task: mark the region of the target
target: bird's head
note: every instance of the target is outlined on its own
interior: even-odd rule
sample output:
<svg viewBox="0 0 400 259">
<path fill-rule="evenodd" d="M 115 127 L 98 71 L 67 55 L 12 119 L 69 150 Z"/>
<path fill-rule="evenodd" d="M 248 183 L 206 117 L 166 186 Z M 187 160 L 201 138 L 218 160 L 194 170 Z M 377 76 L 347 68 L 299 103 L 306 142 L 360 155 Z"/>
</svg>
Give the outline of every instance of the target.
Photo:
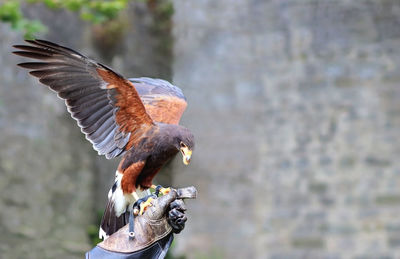
<svg viewBox="0 0 400 259">
<path fill-rule="evenodd" d="M 188 165 L 190 162 L 192 153 L 194 146 L 194 137 L 192 133 L 187 129 L 182 127 L 180 131 L 179 137 L 176 140 L 176 145 L 180 152 L 181 152 L 184 165 Z"/>
</svg>

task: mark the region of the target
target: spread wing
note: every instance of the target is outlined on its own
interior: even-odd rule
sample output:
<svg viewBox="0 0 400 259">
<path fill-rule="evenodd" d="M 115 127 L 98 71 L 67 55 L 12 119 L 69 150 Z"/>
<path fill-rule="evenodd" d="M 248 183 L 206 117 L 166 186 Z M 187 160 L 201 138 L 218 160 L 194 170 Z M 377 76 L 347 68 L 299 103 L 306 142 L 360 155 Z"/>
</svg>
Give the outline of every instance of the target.
<svg viewBox="0 0 400 259">
<path fill-rule="evenodd" d="M 178 124 L 183 113 L 187 105 L 186 99 L 180 88 L 177 87 L 164 80 L 143 77 L 141 78 L 130 78 L 129 80 L 134 84 L 145 107 L 147 112 L 154 121 L 171 124 Z"/>
<path fill-rule="evenodd" d="M 78 125 L 99 154 L 104 155 L 108 158 L 116 157 L 129 149 L 141 134 L 154 124 L 147 112 L 133 84 L 109 68 L 88 58 L 73 50 L 47 41 L 40 40 L 26 41 L 32 45 L 14 45 L 19 51 L 12 52 L 18 55 L 38 60 L 38 62 L 30 62 L 18 64 L 19 66 L 33 70 L 29 73 L 38 78 L 40 82 L 48 86 L 57 93 L 60 98 L 64 99 L 71 116 L 77 121 Z"/>
</svg>

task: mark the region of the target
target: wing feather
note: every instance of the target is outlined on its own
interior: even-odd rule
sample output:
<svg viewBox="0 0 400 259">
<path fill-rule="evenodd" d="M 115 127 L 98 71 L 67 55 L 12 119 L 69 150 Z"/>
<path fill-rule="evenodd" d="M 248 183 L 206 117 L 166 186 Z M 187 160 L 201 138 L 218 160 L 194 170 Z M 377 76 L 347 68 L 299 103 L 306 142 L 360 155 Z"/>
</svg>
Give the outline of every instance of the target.
<svg viewBox="0 0 400 259">
<path fill-rule="evenodd" d="M 104 98 L 104 92 L 102 91 L 98 91 L 91 94 L 89 94 L 80 98 L 72 98 L 67 100 L 67 106 L 72 107 L 84 105 L 85 103 L 95 99 L 95 100 L 99 101 L 97 100 Z"/>
<path fill-rule="evenodd" d="M 109 106 L 108 104 L 108 100 L 103 98 L 103 99 L 98 98 L 101 100 L 94 101 L 90 100 L 87 104 L 78 106 L 72 107 L 69 109 L 71 113 L 78 118 L 82 120 L 88 118 L 89 116 L 92 117 L 96 117 L 97 114 L 101 114 L 102 112 L 106 110 L 107 112 L 113 110 L 113 107 Z"/>
<path fill-rule="evenodd" d="M 67 101 L 67 105 L 70 107 L 70 111 L 74 111 L 74 109 L 78 109 L 82 110 L 104 99 L 104 92 L 100 91 L 89 94 L 81 98 L 77 99 L 70 99 Z"/>
<path fill-rule="evenodd" d="M 179 124 L 180 119 L 187 106 L 186 99 L 180 88 L 171 84 L 165 80 L 142 77 L 143 78 L 130 78 L 129 80 L 134 84 L 145 107 L 147 112 L 154 121 L 171 124 Z"/>
<path fill-rule="evenodd" d="M 89 134 L 92 133 L 98 129 L 108 118 L 108 117 L 112 116 L 113 112 L 112 110 L 111 110 L 107 112 L 107 113 L 90 117 L 85 119 L 81 120 L 82 129 L 85 133 Z"/>
<path fill-rule="evenodd" d="M 40 82 L 48 86 L 57 93 L 60 98 L 64 99 L 71 116 L 77 121 L 78 125 L 99 154 L 104 155 L 108 158 L 116 157 L 132 147 L 140 134 L 135 134 L 140 130 L 154 126 L 153 121 L 147 112 L 133 84 L 109 68 L 88 58 L 73 50 L 48 41 L 40 40 L 26 40 L 32 45 L 17 45 L 13 46 L 19 51 L 12 52 L 17 55 L 38 60 L 40 61 L 22 63 L 18 65 L 31 70 L 30 74 L 38 78 Z"/>
</svg>

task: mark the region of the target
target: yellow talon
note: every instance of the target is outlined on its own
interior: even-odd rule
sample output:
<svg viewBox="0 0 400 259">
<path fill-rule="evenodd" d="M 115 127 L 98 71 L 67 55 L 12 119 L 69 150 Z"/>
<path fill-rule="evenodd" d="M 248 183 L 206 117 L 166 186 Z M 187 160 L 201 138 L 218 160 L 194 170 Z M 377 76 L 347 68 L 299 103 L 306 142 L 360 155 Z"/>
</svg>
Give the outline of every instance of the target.
<svg viewBox="0 0 400 259">
<path fill-rule="evenodd" d="M 171 188 L 169 187 L 167 188 L 161 188 L 160 192 L 164 195 L 168 194 L 171 190 Z"/>
<path fill-rule="evenodd" d="M 171 188 L 169 187 L 167 188 L 162 188 L 158 191 L 164 195 L 168 194 L 171 190 Z M 156 189 L 157 187 L 156 185 L 152 185 L 151 187 L 152 189 Z"/>
<path fill-rule="evenodd" d="M 153 200 L 154 199 L 150 197 L 149 199 L 148 199 L 144 202 L 140 204 L 140 208 L 139 215 L 143 215 L 143 214 L 146 210 L 148 207 L 152 206 L 152 203 L 151 203 Z"/>
</svg>

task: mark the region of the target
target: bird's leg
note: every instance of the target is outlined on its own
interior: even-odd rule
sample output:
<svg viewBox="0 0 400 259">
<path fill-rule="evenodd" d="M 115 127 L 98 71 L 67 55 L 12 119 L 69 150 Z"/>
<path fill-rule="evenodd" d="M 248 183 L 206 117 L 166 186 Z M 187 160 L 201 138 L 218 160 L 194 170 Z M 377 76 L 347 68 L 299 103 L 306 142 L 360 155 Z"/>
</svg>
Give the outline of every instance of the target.
<svg viewBox="0 0 400 259">
<path fill-rule="evenodd" d="M 171 190 L 171 188 L 170 187 L 166 188 L 165 188 L 160 185 L 154 186 L 156 185 L 152 185 L 151 188 L 155 189 L 155 190 L 154 194 L 158 197 L 161 192 L 164 195 L 168 194 Z"/>
<path fill-rule="evenodd" d="M 153 194 L 151 194 L 137 200 L 133 206 L 133 211 L 135 215 L 141 215 L 145 212 L 148 207 L 152 206 L 152 201 L 158 197 Z"/>
<path fill-rule="evenodd" d="M 140 199 L 137 193 L 136 192 L 135 190 L 132 194 L 135 200 L 138 201 Z"/>
<path fill-rule="evenodd" d="M 148 207 L 152 206 L 151 202 L 155 199 L 152 196 L 152 194 L 149 198 L 147 195 L 148 199 L 145 201 L 141 202 L 139 206 L 140 208 L 139 215 L 141 215 L 145 212 Z"/>
</svg>

